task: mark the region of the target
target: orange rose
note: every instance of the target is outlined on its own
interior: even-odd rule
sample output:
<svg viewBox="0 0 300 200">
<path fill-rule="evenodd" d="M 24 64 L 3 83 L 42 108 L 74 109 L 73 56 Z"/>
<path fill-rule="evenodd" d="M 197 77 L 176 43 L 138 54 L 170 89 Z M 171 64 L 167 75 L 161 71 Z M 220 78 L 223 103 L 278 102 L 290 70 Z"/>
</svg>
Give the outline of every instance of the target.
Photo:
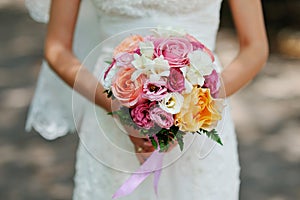
<svg viewBox="0 0 300 200">
<path fill-rule="evenodd" d="M 141 96 L 143 88 L 143 84 L 145 80 L 145 76 L 141 75 L 136 79 L 132 81 L 131 76 L 135 70 L 134 68 L 129 68 L 124 67 L 126 68 L 121 68 L 116 75 L 116 77 L 114 81 L 113 80 L 112 89 L 113 94 L 121 103 L 121 104 L 127 107 L 131 107 L 138 103 L 141 99 Z"/>
<path fill-rule="evenodd" d="M 115 56 L 119 53 L 120 53 L 129 52 L 127 53 L 133 52 L 138 49 L 139 45 L 140 42 L 143 41 L 143 37 L 139 35 L 133 35 L 124 39 L 114 50 L 114 56 Z"/>
<path fill-rule="evenodd" d="M 196 132 L 201 128 L 206 129 L 210 129 L 214 125 L 215 125 L 218 120 L 221 120 L 222 116 L 221 115 L 221 111 L 218 109 L 219 107 L 217 100 L 212 99 L 209 89 L 202 88 L 198 87 L 194 87 L 191 93 L 184 95 L 184 102 L 182 107 L 180 113 L 175 115 L 175 125 L 178 126 L 181 131 L 190 132 Z"/>
</svg>

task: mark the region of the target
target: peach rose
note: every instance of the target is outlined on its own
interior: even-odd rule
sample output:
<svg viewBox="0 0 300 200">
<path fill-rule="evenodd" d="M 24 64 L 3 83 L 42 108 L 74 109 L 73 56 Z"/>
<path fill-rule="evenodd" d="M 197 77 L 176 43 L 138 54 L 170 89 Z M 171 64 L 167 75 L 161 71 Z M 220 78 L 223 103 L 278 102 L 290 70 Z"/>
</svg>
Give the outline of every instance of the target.
<svg viewBox="0 0 300 200">
<path fill-rule="evenodd" d="M 139 35 L 133 35 L 124 39 L 114 50 L 114 56 L 115 56 L 120 53 L 125 53 L 123 52 L 131 53 L 135 52 L 139 47 L 139 44 L 142 40 L 143 42 L 143 37 Z"/>
<path fill-rule="evenodd" d="M 181 131 L 188 132 L 196 132 L 201 128 L 205 129 L 209 129 L 214 125 L 215 125 L 218 120 L 221 120 L 222 116 L 221 115 L 221 111 L 218 109 L 219 107 L 217 100 L 212 99 L 209 89 L 199 87 L 195 86 L 191 93 L 184 95 L 184 102 L 182 107 L 180 113 L 175 115 L 175 125 L 178 126 Z"/>
<path fill-rule="evenodd" d="M 127 107 L 131 107 L 135 105 L 142 100 L 141 96 L 145 79 L 145 75 L 141 75 L 136 79 L 132 81 L 131 78 L 132 75 L 135 70 L 134 68 L 124 67 L 125 68 L 120 68 L 112 85 L 112 91 L 114 96 L 119 100 L 121 104 Z"/>
</svg>

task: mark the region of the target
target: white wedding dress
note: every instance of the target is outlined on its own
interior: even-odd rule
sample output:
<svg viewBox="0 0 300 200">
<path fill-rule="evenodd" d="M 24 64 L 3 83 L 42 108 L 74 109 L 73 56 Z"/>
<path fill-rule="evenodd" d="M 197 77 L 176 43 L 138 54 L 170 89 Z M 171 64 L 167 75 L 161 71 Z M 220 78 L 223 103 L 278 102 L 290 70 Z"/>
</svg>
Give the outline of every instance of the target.
<svg viewBox="0 0 300 200">
<path fill-rule="evenodd" d="M 44 61 L 41 71 L 35 95 L 31 105 L 26 126 L 27 130 L 35 129 L 44 137 L 50 140 L 64 135 L 77 129 L 80 139 L 77 155 L 74 196 L 74 200 L 109 200 L 118 187 L 140 166 L 134 153 L 133 146 L 127 135 L 123 134 L 117 123 L 101 109 L 88 102 L 78 95 L 73 93 L 49 68 Z M 106 40 L 95 50 L 91 51 L 95 46 L 107 38 L 123 31 L 144 27 L 166 26 L 181 27 L 204 43 L 209 49 L 214 50 L 217 31 L 218 31 L 221 0 L 191 0 L 187 1 L 177 0 L 82 0 L 74 41 L 74 52 L 89 70 L 98 76 L 103 69 L 97 63 L 97 58 L 107 47 L 112 45 L 112 41 L 117 42 L 119 38 Z M 225 110 L 224 119 L 218 128 L 225 146 L 216 145 L 204 136 L 192 135 L 185 136 L 185 149 L 182 153 L 177 147 L 169 153 L 165 154 L 162 173 L 159 182 L 158 199 L 167 200 L 237 200 L 239 196 L 239 187 L 240 183 L 239 174 L 240 170 L 238 158 L 236 137 L 232 120 L 230 114 L 228 105 Z M 26 0 L 26 4 L 32 17 L 36 20 L 44 23 L 48 22 L 49 4 L 50 0 Z M 130 195 L 119 199 L 144 200 L 157 199 L 153 187 L 153 177 L 151 176 Z M 218 60 L 217 65 L 221 69 Z M 134 32 L 138 33 L 139 29 Z"/>
</svg>

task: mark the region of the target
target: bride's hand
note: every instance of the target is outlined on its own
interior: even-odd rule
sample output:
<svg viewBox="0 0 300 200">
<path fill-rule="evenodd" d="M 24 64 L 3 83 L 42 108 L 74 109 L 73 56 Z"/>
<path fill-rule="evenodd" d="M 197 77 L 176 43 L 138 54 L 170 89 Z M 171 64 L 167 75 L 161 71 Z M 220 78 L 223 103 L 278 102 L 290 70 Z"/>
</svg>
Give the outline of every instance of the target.
<svg viewBox="0 0 300 200">
<path fill-rule="evenodd" d="M 148 138 L 140 134 L 139 135 L 139 131 L 131 127 L 126 126 L 124 127 L 129 135 L 129 137 L 131 141 L 134 145 L 136 155 L 140 163 L 141 164 L 142 164 L 150 157 L 152 153 L 155 149 L 152 144 Z M 178 145 L 178 141 L 174 141 L 174 143 L 170 143 L 170 145 L 167 152 L 169 152 Z"/>
<path fill-rule="evenodd" d="M 129 137 L 131 141 L 134 145 L 136 155 L 138 160 L 139 160 L 140 164 L 143 164 L 151 155 L 154 150 L 155 150 L 151 142 L 146 138 L 137 137 L 130 135 L 129 136 Z"/>
<path fill-rule="evenodd" d="M 138 161 L 139 159 L 140 164 L 142 164 L 146 161 L 148 157 L 150 157 L 152 153 L 155 149 L 152 144 L 148 138 L 138 133 L 140 132 L 132 127 L 124 126 L 128 134 L 131 141 L 134 145 L 135 150 Z"/>
</svg>

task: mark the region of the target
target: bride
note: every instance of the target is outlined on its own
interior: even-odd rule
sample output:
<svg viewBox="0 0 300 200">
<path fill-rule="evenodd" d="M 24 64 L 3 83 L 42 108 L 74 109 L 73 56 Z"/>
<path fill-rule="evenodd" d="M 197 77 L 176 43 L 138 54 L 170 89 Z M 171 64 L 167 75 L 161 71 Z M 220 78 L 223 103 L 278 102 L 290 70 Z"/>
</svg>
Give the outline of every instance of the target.
<svg viewBox="0 0 300 200">
<path fill-rule="evenodd" d="M 45 61 L 42 66 L 35 95 L 31 105 L 26 126 L 27 130 L 35 129 L 45 138 L 51 140 L 77 130 L 80 138 L 80 142 L 77 153 L 75 184 L 73 199 L 83 200 L 104 199 L 111 199 L 112 195 L 118 188 L 149 156 L 153 150 L 152 144 L 143 138 L 125 135 L 111 117 L 107 116 L 106 112 L 111 110 L 111 103 L 103 92 L 103 88 L 94 74 L 99 74 L 103 69 L 97 65 L 97 57 L 101 54 L 93 49 L 97 44 L 104 41 L 100 52 L 104 53 L 105 47 L 105 39 L 124 31 L 145 27 L 170 26 L 183 28 L 202 42 L 210 49 L 214 50 L 216 36 L 219 24 L 219 17 L 221 0 L 192 0 L 188 1 L 174 0 L 76 0 L 69 1 L 56 0 L 26 0 L 26 4 L 32 17 L 37 21 L 48 23 L 48 28 L 45 45 Z M 227 107 L 221 135 L 224 145 L 211 148 L 211 142 L 202 136 L 192 137 L 186 137 L 185 151 L 181 152 L 175 147 L 165 155 L 161 177 L 158 186 L 158 198 L 165 200 L 188 199 L 221 200 L 237 200 L 239 195 L 239 166 L 235 130 Z M 226 96 L 232 95 L 250 81 L 259 71 L 266 61 L 268 54 L 268 47 L 264 24 L 261 4 L 260 0 L 229 0 L 240 43 L 240 50 L 235 59 L 223 70 L 217 59 L 217 64 L 222 76 Z M 123 199 L 151 200 L 156 198 L 150 177 L 131 194 Z M 73 92 L 72 88 L 82 95 L 85 99 Z M 108 47 L 114 38 L 107 40 Z"/>
</svg>

